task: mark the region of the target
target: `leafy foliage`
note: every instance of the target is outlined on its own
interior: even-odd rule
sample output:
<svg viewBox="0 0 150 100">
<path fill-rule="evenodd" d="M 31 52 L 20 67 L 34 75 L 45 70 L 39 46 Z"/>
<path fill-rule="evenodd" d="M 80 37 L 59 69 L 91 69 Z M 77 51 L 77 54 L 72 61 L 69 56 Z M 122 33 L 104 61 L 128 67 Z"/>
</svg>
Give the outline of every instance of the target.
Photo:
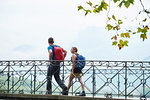
<svg viewBox="0 0 150 100">
<path fill-rule="evenodd" d="M 140 34 L 140 38 L 144 41 L 146 38 L 147 40 L 147 33 L 149 29 L 149 24 L 147 25 L 144 24 L 144 26 L 139 23 L 139 27 L 138 27 L 136 32 L 128 29 L 125 30 L 127 31 L 121 32 L 120 31 L 122 28 L 123 20 L 121 19 L 117 19 L 115 15 L 108 16 L 108 14 L 110 11 L 110 2 L 113 2 L 115 6 L 116 3 L 120 8 L 124 6 L 124 7 L 128 8 L 132 5 L 134 5 L 135 0 L 109 0 L 109 3 L 108 3 L 104 0 L 102 0 L 100 3 L 94 4 L 90 1 L 86 3 L 91 7 L 88 9 L 84 9 L 84 7 L 80 6 L 78 6 L 78 10 L 84 10 L 85 12 L 85 16 L 89 13 L 99 13 L 103 11 L 107 11 L 107 14 L 108 20 L 106 24 L 106 29 L 109 31 L 111 31 L 116 34 L 111 38 L 112 42 L 112 45 L 117 46 L 118 46 L 119 50 L 126 46 L 128 46 L 129 41 L 125 39 L 127 39 L 131 38 L 131 36 L 136 34 Z M 141 12 L 143 12 L 147 14 L 148 18 L 144 18 L 142 21 L 143 23 L 147 21 L 149 19 L 150 19 L 150 15 L 149 17 L 150 11 L 146 9 L 145 10 L 144 4 L 143 6 L 142 0 L 139 0 L 143 8 L 140 12 L 139 10 L 139 14 L 140 16 Z M 115 23 L 110 23 L 108 22 L 112 21 Z M 143 28 L 140 27 L 143 26 Z M 109 11 L 108 9 L 109 7 Z"/>
<path fill-rule="evenodd" d="M 85 11 L 85 15 L 87 15 L 89 11 L 91 13 L 93 11 L 95 13 L 100 13 L 98 12 L 102 11 L 104 10 L 102 9 L 107 10 L 108 5 L 104 0 L 102 1 L 101 1 L 100 5 L 97 5 L 93 6 L 93 10 L 88 10 L 84 9 L 82 6 L 78 6 L 78 11 L 82 9 Z M 92 7 L 93 4 L 89 1 L 90 2 L 87 2 L 88 5 Z"/>
</svg>

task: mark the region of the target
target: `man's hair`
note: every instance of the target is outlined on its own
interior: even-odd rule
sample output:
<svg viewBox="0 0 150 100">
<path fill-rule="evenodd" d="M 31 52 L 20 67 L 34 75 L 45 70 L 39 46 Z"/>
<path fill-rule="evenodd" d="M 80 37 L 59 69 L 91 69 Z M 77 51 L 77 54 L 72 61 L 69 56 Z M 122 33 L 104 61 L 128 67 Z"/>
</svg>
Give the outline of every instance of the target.
<svg viewBox="0 0 150 100">
<path fill-rule="evenodd" d="M 72 47 L 74 51 L 75 49 L 75 52 L 79 52 L 78 51 L 77 47 L 73 47 Z"/>
<path fill-rule="evenodd" d="M 54 43 L 54 40 L 51 36 L 48 40 L 48 43 Z"/>
</svg>

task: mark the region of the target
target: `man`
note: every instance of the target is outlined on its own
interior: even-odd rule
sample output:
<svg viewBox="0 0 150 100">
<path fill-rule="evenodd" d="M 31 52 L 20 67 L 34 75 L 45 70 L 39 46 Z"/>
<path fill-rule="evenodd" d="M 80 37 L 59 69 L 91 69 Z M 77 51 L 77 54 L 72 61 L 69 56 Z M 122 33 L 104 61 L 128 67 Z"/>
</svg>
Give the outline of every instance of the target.
<svg viewBox="0 0 150 100">
<path fill-rule="evenodd" d="M 65 59 L 67 52 L 67 51 L 61 48 L 61 47 L 57 45 L 54 45 L 54 40 L 51 36 L 48 40 L 49 45 L 48 50 L 49 54 L 49 58 L 50 64 L 48 68 L 47 75 L 47 93 L 45 94 L 52 94 L 52 84 L 51 86 L 52 80 L 52 75 L 54 75 L 54 77 L 59 86 L 61 87 L 63 91 L 62 94 L 65 95 L 66 95 L 67 89 L 67 88 L 63 82 L 60 78 L 59 74 L 60 76 L 60 62 L 59 61 L 55 61 L 56 56 L 56 52 L 54 52 L 55 47 L 60 47 L 59 50 L 60 49 L 62 49 L 62 52 Z M 62 59 L 58 59 L 56 60 L 60 60 Z"/>
<path fill-rule="evenodd" d="M 82 79 L 82 70 L 78 68 L 77 68 L 76 64 L 77 66 L 77 61 L 75 60 L 78 60 L 77 57 L 79 54 L 77 53 L 78 49 L 76 47 L 72 47 L 71 49 L 72 57 L 72 62 L 73 62 L 71 71 L 68 84 L 67 91 L 68 92 L 70 88 L 72 80 L 76 77 L 76 79 L 77 77 L 80 83 L 82 88 L 82 93 L 78 96 L 86 96 L 84 89 L 84 87 Z"/>
</svg>

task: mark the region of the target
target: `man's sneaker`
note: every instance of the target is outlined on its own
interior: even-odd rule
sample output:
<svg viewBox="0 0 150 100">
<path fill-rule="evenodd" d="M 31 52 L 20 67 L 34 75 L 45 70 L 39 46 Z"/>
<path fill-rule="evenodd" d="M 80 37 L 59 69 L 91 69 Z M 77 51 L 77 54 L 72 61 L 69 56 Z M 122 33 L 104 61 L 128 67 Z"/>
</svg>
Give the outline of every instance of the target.
<svg viewBox="0 0 150 100">
<path fill-rule="evenodd" d="M 64 91 L 63 90 L 62 95 L 68 95 L 68 91 Z"/>
<path fill-rule="evenodd" d="M 47 94 L 52 95 L 52 92 L 50 91 L 46 91 L 46 95 L 49 95 Z"/>
<path fill-rule="evenodd" d="M 78 96 L 86 96 L 85 91 L 84 91 Z"/>
<path fill-rule="evenodd" d="M 63 90 L 62 95 L 68 95 L 67 87 L 66 86 Z"/>
</svg>

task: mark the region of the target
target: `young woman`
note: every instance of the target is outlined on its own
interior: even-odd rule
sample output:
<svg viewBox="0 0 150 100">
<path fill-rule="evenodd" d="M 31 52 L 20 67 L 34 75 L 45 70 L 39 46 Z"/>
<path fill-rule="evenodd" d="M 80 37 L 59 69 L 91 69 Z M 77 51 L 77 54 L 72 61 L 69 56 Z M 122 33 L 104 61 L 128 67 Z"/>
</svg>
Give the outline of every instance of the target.
<svg viewBox="0 0 150 100">
<path fill-rule="evenodd" d="M 68 92 L 71 85 L 72 80 L 76 77 L 76 79 L 77 77 L 81 85 L 82 89 L 82 94 L 81 92 L 80 96 L 86 96 L 84 89 L 84 87 L 82 79 L 82 70 L 81 70 L 77 68 L 76 69 L 76 65 L 77 61 L 76 63 L 77 57 L 77 55 L 80 55 L 76 52 L 79 50 L 75 47 L 73 47 L 71 48 L 72 58 L 72 62 L 73 62 L 71 71 L 68 84 L 67 90 Z"/>
</svg>

